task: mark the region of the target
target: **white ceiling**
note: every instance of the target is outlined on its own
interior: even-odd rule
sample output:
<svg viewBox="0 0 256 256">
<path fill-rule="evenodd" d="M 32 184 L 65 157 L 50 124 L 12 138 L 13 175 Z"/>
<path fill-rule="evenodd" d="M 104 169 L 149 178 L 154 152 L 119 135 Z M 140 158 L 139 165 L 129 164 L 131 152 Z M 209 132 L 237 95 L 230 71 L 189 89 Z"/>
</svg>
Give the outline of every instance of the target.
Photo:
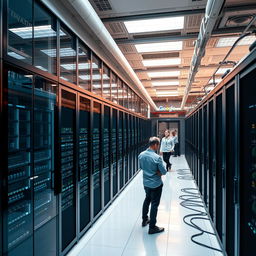
<svg viewBox="0 0 256 256">
<path fill-rule="evenodd" d="M 99 13 L 101 18 L 110 17 L 121 16 L 141 14 L 151 13 L 155 13 L 172 11 L 185 10 L 183 9 L 189 10 L 199 8 L 204 8 L 206 4 L 207 0 L 194 0 L 196 1 L 190 0 L 108 0 L 113 10 L 107 11 L 102 11 Z M 95 2 L 105 3 L 103 2 L 107 0 L 89 0 L 92 5 L 96 7 Z"/>
<path fill-rule="evenodd" d="M 99 0 L 90 0 L 96 11 L 101 18 L 114 18 L 111 20 L 103 20 L 106 27 L 112 36 L 117 41 L 119 47 L 154 101 L 159 102 L 166 101 L 176 103 L 181 102 L 188 76 L 192 56 L 193 56 L 195 36 L 191 37 L 191 33 L 198 33 L 203 15 L 203 13 L 198 13 L 191 15 L 185 15 L 184 29 L 161 32 L 157 32 L 133 34 L 129 34 L 121 18 L 139 14 L 144 15 L 155 13 L 159 13 L 203 9 L 206 4 L 206 0 L 199 0 L 195 1 L 191 0 Z M 226 26 L 228 19 L 233 16 L 256 15 L 256 8 L 247 7 L 247 9 L 236 7 L 236 9 L 231 11 L 226 9 L 216 24 L 215 29 L 215 33 L 220 31 L 220 34 L 214 34 L 206 46 L 206 52 L 197 73 L 188 98 L 188 104 L 202 94 L 203 87 L 206 85 L 219 64 L 231 47 L 217 47 L 218 40 L 222 37 L 231 36 L 238 36 L 243 31 L 244 27 L 235 26 L 231 29 Z M 142 60 L 146 59 L 160 58 L 158 53 L 149 53 L 145 54 L 137 52 L 135 45 L 136 40 L 151 40 L 157 37 L 161 41 L 165 37 L 172 36 L 185 36 L 189 38 L 183 38 L 183 49 L 179 51 L 165 52 L 161 52 L 161 58 L 172 57 L 177 57 L 181 58 L 181 64 L 175 66 L 165 67 L 144 67 Z M 175 78 L 151 78 L 147 75 L 149 71 L 169 71 L 177 69 L 181 71 L 179 76 Z M 228 59 L 237 62 L 245 56 L 248 52 L 248 45 L 244 46 L 237 46 Z M 241 5 L 256 4 L 256 0 L 227 0 L 225 7 Z M 152 81 L 178 80 L 179 80 L 179 86 L 173 86 L 165 87 L 160 86 L 154 87 Z M 177 91 L 179 96 L 174 96 L 167 98 L 157 96 L 157 92 L 167 91 Z M 102 11 L 96 6 L 96 2 L 102 6 L 110 5 L 113 10 Z M 223 32 L 223 28 L 228 31 L 228 35 Z M 232 68 L 232 64 L 224 67 Z M 222 77 L 219 74 L 217 78 Z M 118 20 L 114 19 L 118 16 Z"/>
</svg>

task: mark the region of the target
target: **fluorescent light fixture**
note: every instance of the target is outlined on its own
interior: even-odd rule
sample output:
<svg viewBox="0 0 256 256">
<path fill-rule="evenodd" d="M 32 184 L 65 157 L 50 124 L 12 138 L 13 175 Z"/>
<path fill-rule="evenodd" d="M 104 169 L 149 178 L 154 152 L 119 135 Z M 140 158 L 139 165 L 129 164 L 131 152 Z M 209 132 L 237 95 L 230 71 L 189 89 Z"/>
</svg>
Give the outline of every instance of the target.
<svg viewBox="0 0 256 256">
<path fill-rule="evenodd" d="M 66 81 L 70 81 L 68 79 L 62 76 L 60 78 Z"/>
<path fill-rule="evenodd" d="M 60 48 L 60 57 L 69 57 L 76 56 L 76 53 L 74 49 L 70 48 Z M 42 52 L 51 57 L 56 57 L 56 49 L 45 49 L 40 51 L 42 51 Z M 80 54 L 79 52 L 79 56 L 86 55 L 84 52 L 81 52 Z"/>
<path fill-rule="evenodd" d="M 68 70 L 75 70 L 76 68 L 76 64 L 61 64 L 61 68 L 62 67 Z M 85 69 L 88 70 L 90 69 L 90 63 L 79 63 L 78 65 L 78 69 L 81 70 Z M 99 68 L 98 65 L 97 66 L 94 62 L 92 66 L 94 68 L 92 69 L 97 69 Z"/>
<path fill-rule="evenodd" d="M 155 86 L 177 86 L 179 85 L 179 81 L 178 80 L 176 81 L 158 81 L 152 82 L 152 85 Z"/>
<path fill-rule="evenodd" d="M 90 76 L 88 75 L 80 75 L 79 78 L 83 80 L 90 80 Z M 97 74 L 99 75 L 93 75 L 93 80 L 101 80 L 101 75 Z M 105 73 L 103 76 L 103 79 L 109 79 L 109 78 Z"/>
<path fill-rule="evenodd" d="M 238 38 L 239 37 L 222 37 L 224 38 L 220 38 L 217 43 L 216 47 L 231 47 L 235 42 Z M 237 45 L 249 45 L 253 43 L 256 39 L 256 37 L 254 36 L 248 36 L 244 38 L 239 41 Z"/>
<path fill-rule="evenodd" d="M 228 70 L 230 70 L 230 68 L 219 68 L 217 72 L 215 73 L 218 75 L 223 74 Z"/>
<path fill-rule="evenodd" d="M 180 96 L 178 94 L 157 94 L 157 97 L 171 97 Z"/>
<path fill-rule="evenodd" d="M 34 26 L 34 38 L 52 37 L 56 36 L 56 31 L 54 31 L 51 27 L 51 25 L 43 25 L 41 26 Z M 18 28 L 14 28 L 8 29 L 12 32 L 24 39 L 28 39 L 32 38 L 32 27 L 22 27 Z M 60 36 L 62 36 L 67 35 L 62 31 L 60 29 Z"/>
<path fill-rule="evenodd" d="M 178 94 L 178 92 L 176 91 L 156 91 L 156 94 L 160 94 L 158 95 L 163 94 L 165 95 L 166 94 L 170 95 L 168 94 Z"/>
<path fill-rule="evenodd" d="M 180 71 L 176 70 L 178 71 L 171 71 L 155 72 L 148 72 L 148 76 L 152 78 L 157 77 L 176 77 L 180 75 Z"/>
<path fill-rule="evenodd" d="M 181 17 L 172 17 L 162 18 L 144 19 L 140 20 L 128 21 L 124 22 L 125 25 L 129 33 L 141 33 L 148 32 L 163 31 L 174 30 L 183 29 L 184 27 L 184 16 L 179 16 Z"/>
<path fill-rule="evenodd" d="M 14 52 L 8 52 L 8 55 L 15 58 L 19 60 L 25 59 L 26 58 Z"/>
<path fill-rule="evenodd" d="M 103 84 L 103 88 L 110 88 L 110 84 Z M 101 85 L 93 85 L 94 88 L 101 88 Z"/>
<path fill-rule="evenodd" d="M 179 58 L 169 58 L 167 59 L 162 59 L 148 60 L 144 60 L 142 61 L 144 66 L 147 67 L 152 66 L 150 67 L 159 66 L 166 66 L 177 65 L 181 64 L 181 59 Z"/>
<path fill-rule="evenodd" d="M 49 71 L 47 69 L 39 65 L 40 66 L 34 66 L 37 67 L 37 68 L 42 70 L 45 71 Z"/>
<path fill-rule="evenodd" d="M 205 88 L 207 89 L 205 90 L 210 91 L 214 89 L 214 86 L 210 86 Z"/>
<path fill-rule="evenodd" d="M 217 78 L 217 80 L 215 77 L 215 83 L 219 83 L 222 79 L 221 78 Z M 209 83 L 213 83 L 213 79 L 212 78 L 209 82 Z"/>
<path fill-rule="evenodd" d="M 182 50 L 183 41 L 175 41 L 173 42 L 166 42 L 158 43 L 140 44 L 136 44 L 135 46 L 137 50 L 139 53 L 146 52 L 156 52 L 169 51 Z"/>
</svg>

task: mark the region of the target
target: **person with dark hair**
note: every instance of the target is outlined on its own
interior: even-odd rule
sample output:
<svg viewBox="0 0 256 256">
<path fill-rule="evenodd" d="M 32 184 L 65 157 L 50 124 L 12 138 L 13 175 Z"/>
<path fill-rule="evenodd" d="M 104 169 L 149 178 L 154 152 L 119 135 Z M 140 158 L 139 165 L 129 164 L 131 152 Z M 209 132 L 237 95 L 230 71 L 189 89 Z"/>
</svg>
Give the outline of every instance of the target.
<svg viewBox="0 0 256 256">
<path fill-rule="evenodd" d="M 180 156 L 179 145 L 178 137 L 177 132 L 177 130 L 174 130 L 172 133 L 174 145 L 174 154 L 173 156 L 175 157 Z"/>
<path fill-rule="evenodd" d="M 168 130 L 165 131 L 165 136 L 163 137 L 161 141 L 160 154 L 163 155 L 163 159 L 166 164 L 166 168 L 168 172 L 171 168 L 172 164 L 170 162 L 170 158 L 172 153 L 174 149 L 174 142 L 171 136 L 170 135 L 170 131 Z"/>
<path fill-rule="evenodd" d="M 159 149 L 160 142 L 159 138 L 155 137 L 151 137 L 149 140 L 149 148 L 141 153 L 140 153 L 138 158 L 139 160 L 139 166 L 143 173 L 143 182 L 144 188 L 146 195 L 143 205 L 142 212 L 142 226 L 144 227 L 149 223 L 149 229 L 148 233 L 151 234 L 159 233 L 164 231 L 164 228 L 156 226 L 156 220 L 158 208 L 162 192 L 163 183 L 161 177 L 167 173 L 163 163 L 162 158 L 155 152 Z M 150 217 L 148 219 L 148 214 L 150 204 L 151 204 Z"/>
</svg>

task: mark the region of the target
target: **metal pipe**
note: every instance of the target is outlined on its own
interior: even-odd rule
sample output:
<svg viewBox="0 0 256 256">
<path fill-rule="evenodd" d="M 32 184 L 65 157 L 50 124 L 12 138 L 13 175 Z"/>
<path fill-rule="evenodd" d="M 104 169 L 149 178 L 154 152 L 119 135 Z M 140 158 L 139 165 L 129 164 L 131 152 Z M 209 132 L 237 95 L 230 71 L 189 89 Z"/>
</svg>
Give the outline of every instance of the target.
<svg viewBox="0 0 256 256">
<path fill-rule="evenodd" d="M 192 58 L 190 71 L 189 74 L 186 87 L 185 89 L 185 93 L 182 100 L 181 107 L 182 111 L 184 109 L 188 96 L 190 90 L 196 74 L 198 72 L 198 68 L 205 53 L 205 48 L 207 43 L 210 38 L 214 28 L 216 22 L 223 7 L 225 0 L 208 0 L 206 7 L 205 17 L 203 19 L 201 23 L 199 36 L 196 42 L 194 50 L 194 54 Z"/>
</svg>

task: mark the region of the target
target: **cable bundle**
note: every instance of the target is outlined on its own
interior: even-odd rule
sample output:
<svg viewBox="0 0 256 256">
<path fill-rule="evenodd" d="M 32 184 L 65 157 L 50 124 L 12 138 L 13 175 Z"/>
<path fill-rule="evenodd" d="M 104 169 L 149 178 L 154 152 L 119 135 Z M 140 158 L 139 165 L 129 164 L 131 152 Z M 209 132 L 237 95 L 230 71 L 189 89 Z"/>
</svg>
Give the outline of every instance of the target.
<svg viewBox="0 0 256 256">
<path fill-rule="evenodd" d="M 223 250 L 213 247 L 209 245 L 206 245 L 200 242 L 196 241 L 196 238 L 206 233 L 211 235 L 216 236 L 216 233 L 205 230 L 198 226 L 194 221 L 196 220 L 207 221 L 211 221 L 207 212 L 205 209 L 205 205 L 201 195 L 197 188 L 184 188 L 180 191 L 186 194 L 179 196 L 179 199 L 181 199 L 180 205 L 185 208 L 194 212 L 195 213 L 185 215 L 183 218 L 183 222 L 189 226 L 195 229 L 199 232 L 191 236 L 191 241 L 199 245 L 213 250 L 218 251 L 223 253 Z M 190 169 L 178 169 L 177 172 L 179 176 L 178 177 L 179 179 L 188 180 L 193 180 L 193 177 L 190 171 Z"/>
</svg>

